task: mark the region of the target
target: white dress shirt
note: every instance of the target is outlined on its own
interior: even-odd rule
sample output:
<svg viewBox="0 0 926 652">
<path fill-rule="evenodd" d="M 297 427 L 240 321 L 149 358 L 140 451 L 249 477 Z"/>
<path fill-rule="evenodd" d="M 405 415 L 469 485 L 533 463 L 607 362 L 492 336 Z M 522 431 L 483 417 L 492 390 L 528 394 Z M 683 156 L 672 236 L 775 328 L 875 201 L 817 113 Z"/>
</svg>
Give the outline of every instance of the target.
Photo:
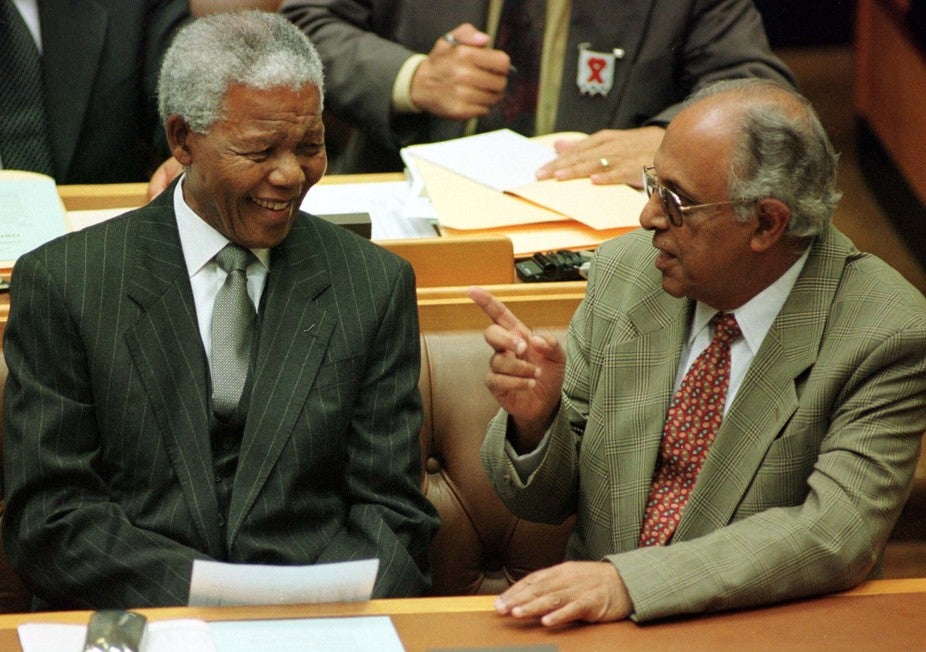
<svg viewBox="0 0 926 652">
<path fill-rule="evenodd" d="M 13 0 L 13 4 L 18 9 L 35 41 L 40 55 L 42 52 L 42 43 L 38 11 L 38 0 Z"/>
<path fill-rule="evenodd" d="M 185 179 L 181 178 L 174 191 L 174 207 L 182 250 L 192 289 L 198 324 L 207 358 L 211 365 L 211 322 L 215 298 L 227 275 L 214 260 L 215 255 L 231 241 L 211 226 L 189 208 L 183 197 L 182 186 Z M 248 292 L 257 310 L 269 271 L 270 251 L 265 248 L 251 250 L 256 257 L 247 268 Z"/>
</svg>

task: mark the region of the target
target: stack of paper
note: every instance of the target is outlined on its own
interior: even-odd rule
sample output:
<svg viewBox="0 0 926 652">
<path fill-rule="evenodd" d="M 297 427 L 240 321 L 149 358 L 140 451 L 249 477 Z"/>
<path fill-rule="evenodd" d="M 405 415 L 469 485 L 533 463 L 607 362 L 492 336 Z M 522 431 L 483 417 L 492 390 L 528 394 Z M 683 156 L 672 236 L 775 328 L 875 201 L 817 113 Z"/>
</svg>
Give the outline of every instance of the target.
<svg viewBox="0 0 926 652">
<path fill-rule="evenodd" d="M 402 149 L 403 158 L 413 177 L 430 199 L 442 232 L 446 235 L 485 233 L 500 233 L 511 237 L 516 255 L 524 255 L 539 251 L 595 247 L 605 240 L 639 226 L 638 218 L 645 202 L 644 194 L 626 185 L 593 185 L 589 179 L 536 181 L 535 171 L 557 155 L 548 142 L 565 134 L 558 134 L 540 139 L 530 139 L 508 130 L 500 130 L 443 142 L 412 146 Z"/>
<path fill-rule="evenodd" d="M 0 170 L 0 269 L 7 270 L 12 267 L 18 257 L 40 245 L 67 232 L 64 207 L 58 195 L 54 179 L 45 175 L 26 171 Z"/>
</svg>

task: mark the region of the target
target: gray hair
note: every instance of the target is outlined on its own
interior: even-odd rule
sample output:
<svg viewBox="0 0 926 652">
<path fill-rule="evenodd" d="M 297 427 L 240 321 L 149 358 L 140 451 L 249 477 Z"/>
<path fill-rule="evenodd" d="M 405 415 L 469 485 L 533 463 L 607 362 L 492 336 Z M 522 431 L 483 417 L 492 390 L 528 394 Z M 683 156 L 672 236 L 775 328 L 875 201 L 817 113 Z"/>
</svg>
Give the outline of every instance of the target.
<svg viewBox="0 0 926 652">
<path fill-rule="evenodd" d="M 285 85 L 297 91 L 306 84 L 316 86 L 324 99 L 323 67 L 315 47 L 299 29 L 280 15 L 259 11 L 243 11 L 222 13 L 200 18 L 184 26 L 177 34 L 164 57 L 158 81 L 159 114 L 165 123 L 170 115 L 180 115 L 195 133 L 206 133 L 212 124 L 221 119 L 224 99 L 230 85 L 239 84 L 262 90 Z"/>
<path fill-rule="evenodd" d="M 686 105 L 722 93 L 735 93 L 743 98 L 742 135 L 734 152 L 729 181 L 730 195 L 738 219 L 745 221 L 752 217 L 754 204 L 764 198 L 777 198 L 789 207 L 792 216 L 787 233 L 795 237 L 813 236 L 822 233 L 828 225 L 841 195 L 836 186 L 838 156 L 810 102 L 795 91 L 776 82 L 760 79 L 738 79 L 716 82 L 698 91 L 687 100 Z M 794 99 L 797 106 L 775 100 L 782 92 Z"/>
</svg>

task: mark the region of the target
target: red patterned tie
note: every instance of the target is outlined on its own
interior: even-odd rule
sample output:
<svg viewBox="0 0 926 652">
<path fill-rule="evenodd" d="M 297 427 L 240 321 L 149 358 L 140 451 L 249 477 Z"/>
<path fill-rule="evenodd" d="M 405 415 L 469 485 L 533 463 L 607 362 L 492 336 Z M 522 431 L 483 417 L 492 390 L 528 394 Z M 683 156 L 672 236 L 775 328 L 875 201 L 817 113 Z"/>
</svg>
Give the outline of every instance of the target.
<svg viewBox="0 0 926 652">
<path fill-rule="evenodd" d="M 641 531 L 640 546 L 664 545 L 670 541 L 714 437 L 722 422 L 725 399 L 729 383 L 730 365 L 730 343 L 740 335 L 740 329 L 733 314 L 717 313 L 710 321 L 714 331 L 713 340 L 691 365 L 673 399 L 667 414 L 663 437 Z"/>
</svg>

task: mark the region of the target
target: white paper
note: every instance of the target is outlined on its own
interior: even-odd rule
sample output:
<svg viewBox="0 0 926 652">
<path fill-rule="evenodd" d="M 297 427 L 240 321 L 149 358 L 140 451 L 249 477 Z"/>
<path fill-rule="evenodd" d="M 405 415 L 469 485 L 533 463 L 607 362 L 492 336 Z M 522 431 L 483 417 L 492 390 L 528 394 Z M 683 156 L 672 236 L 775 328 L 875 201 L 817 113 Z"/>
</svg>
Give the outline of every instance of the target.
<svg viewBox="0 0 926 652">
<path fill-rule="evenodd" d="M 66 234 L 65 213 L 53 179 L 41 174 L 25 172 L 0 170 L 0 213 L 0 262 L 13 262 L 21 255 L 57 237 Z"/>
<path fill-rule="evenodd" d="M 295 566 L 236 564 L 202 560 L 195 560 L 193 566 L 189 602 L 190 606 L 256 605 L 362 601 L 370 599 L 379 563 L 378 558 L 348 562 Z"/>
<path fill-rule="evenodd" d="M 555 158 L 557 154 L 553 148 L 506 129 L 502 129 L 466 137 L 434 143 L 410 146 L 403 149 L 403 157 L 407 160 L 409 155 L 423 159 L 501 192 L 537 181 L 536 170 Z"/>
<path fill-rule="evenodd" d="M 371 219 L 371 239 L 375 240 L 405 238 L 436 237 L 434 209 L 426 198 L 415 195 L 407 181 L 317 184 L 310 189 L 301 206 L 302 210 L 317 215 L 368 212 Z"/>
<path fill-rule="evenodd" d="M 316 650 L 328 652 L 402 652 L 404 648 L 390 618 L 386 616 L 318 618 L 207 622 L 196 619 L 178 619 L 148 622 L 139 652 L 252 652 L 266 650 L 277 652 L 302 652 L 306 650 Z M 83 649 L 87 629 L 87 625 L 67 624 L 28 623 L 18 626 L 20 644 L 25 652 L 77 652 Z"/>
<path fill-rule="evenodd" d="M 285 620 L 214 622 L 210 623 L 218 652 L 254 652 L 260 650 L 267 650 L 275 652 L 303 652 L 307 650 L 315 650 L 327 652 L 403 652 L 404 648 L 390 618 L 386 616 L 334 618 L 316 618 Z"/>
<path fill-rule="evenodd" d="M 147 623 L 139 652 L 211 652 L 216 650 L 211 629 L 205 621 L 194 619 L 178 619 Z M 23 652 L 78 651 L 83 650 L 87 629 L 87 625 L 69 624 L 26 623 L 18 626 L 18 634 Z"/>
</svg>

